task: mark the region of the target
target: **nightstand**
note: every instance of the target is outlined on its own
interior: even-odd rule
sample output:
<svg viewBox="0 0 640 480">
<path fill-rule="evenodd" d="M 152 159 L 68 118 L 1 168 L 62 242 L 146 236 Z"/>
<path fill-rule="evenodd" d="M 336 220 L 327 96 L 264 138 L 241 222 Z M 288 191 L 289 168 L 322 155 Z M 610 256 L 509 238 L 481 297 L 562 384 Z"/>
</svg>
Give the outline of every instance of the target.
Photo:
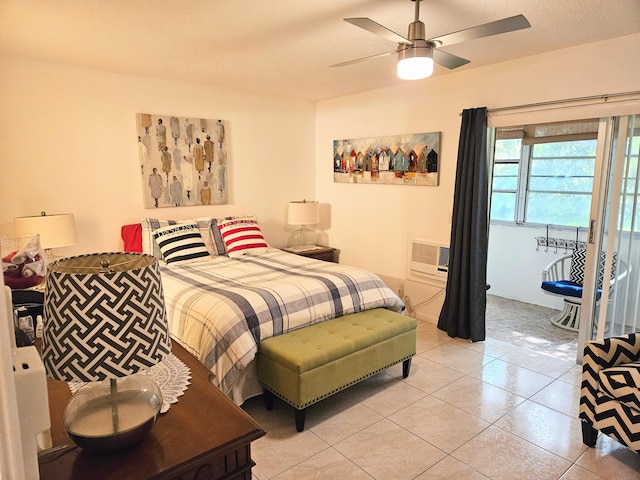
<svg viewBox="0 0 640 480">
<path fill-rule="evenodd" d="M 155 479 L 199 479 L 252 480 L 251 470 L 253 466 L 250 443 L 266 434 L 262 428 L 209 381 L 210 372 L 174 340 L 172 348 L 173 353 L 191 369 L 191 383 L 183 395 L 170 408 L 167 413 L 160 415 L 150 435 L 132 449 L 106 454 L 94 454 L 75 447 L 57 454 L 45 454 L 40 457 L 40 479 Z M 51 418 L 51 433 L 54 447 L 71 442 L 62 424 L 63 410 L 71 394 L 65 382 L 48 379 L 49 403 Z"/>
<path fill-rule="evenodd" d="M 338 263 L 336 256 L 336 249 L 331 247 L 317 246 L 307 250 L 298 250 L 285 248 L 283 251 L 296 254 L 302 256 L 312 258 L 319 260 Z"/>
</svg>

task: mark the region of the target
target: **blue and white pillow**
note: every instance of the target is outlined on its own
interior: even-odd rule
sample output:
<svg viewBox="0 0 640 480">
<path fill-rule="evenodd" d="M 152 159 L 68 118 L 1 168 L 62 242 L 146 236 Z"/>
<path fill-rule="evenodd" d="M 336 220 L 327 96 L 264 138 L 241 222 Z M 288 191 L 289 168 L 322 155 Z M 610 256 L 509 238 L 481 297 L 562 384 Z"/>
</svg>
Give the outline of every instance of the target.
<svg viewBox="0 0 640 480">
<path fill-rule="evenodd" d="M 153 234 L 164 259 L 169 264 L 175 264 L 188 263 L 207 260 L 210 256 L 199 230 L 198 224 L 194 223 L 170 225 L 156 229 Z"/>
</svg>

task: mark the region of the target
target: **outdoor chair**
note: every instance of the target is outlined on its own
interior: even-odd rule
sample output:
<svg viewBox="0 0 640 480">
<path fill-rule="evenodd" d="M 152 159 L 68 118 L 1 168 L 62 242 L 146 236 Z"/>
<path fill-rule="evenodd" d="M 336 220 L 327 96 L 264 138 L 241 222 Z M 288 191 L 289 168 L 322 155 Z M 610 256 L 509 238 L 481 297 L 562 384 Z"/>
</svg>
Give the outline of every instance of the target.
<svg viewBox="0 0 640 480">
<path fill-rule="evenodd" d="M 554 260 L 543 270 L 541 287 L 544 292 L 553 295 L 563 297 L 564 305 L 561 313 L 551 319 L 551 323 L 561 328 L 573 331 L 579 331 L 580 313 L 582 300 L 586 253 L 586 249 L 576 249 L 573 253 L 564 255 Z M 627 275 L 627 266 L 623 261 L 618 261 L 617 254 L 614 252 L 610 284 L 610 293 L 614 286 Z M 596 302 L 601 298 L 602 288 L 605 256 L 603 252 L 600 258 L 598 288 L 596 295 Z"/>
</svg>

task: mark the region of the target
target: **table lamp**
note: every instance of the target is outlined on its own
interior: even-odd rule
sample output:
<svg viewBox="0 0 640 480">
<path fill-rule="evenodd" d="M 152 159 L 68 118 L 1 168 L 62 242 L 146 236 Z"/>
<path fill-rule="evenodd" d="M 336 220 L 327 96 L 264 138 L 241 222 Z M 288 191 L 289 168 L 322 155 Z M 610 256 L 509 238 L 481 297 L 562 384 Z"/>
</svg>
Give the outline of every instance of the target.
<svg viewBox="0 0 640 480">
<path fill-rule="evenodd" d="M 128 448 L 143 439 L 151 430 L 162 405 L 162 393 L 148 375 L 135 374 L 160 362 L 170 353 L 171 347 L 158 261 L 153 256 L 133 253 L 100 253 L 67 258 L 52 262 L 47 273 L 44 311 L 43 360 L 48 375 L 57 380 L 88 382 L 73 395 L 65 410 L 64 419 L 65 428 L 74 442 L 87 450 L 100 451 L 113 451 Z"/>
<path fill-rule="evenodd" d="M 53 249 L 66 246 L 73 245 L 78 243 L 74 218 L 73 214 L 64 214 L 48 215 L 43 210 L 39 216 L 34 216 L 18 217 L 14 218 L 14 232 L 16 236 L 31 234 L 39 234 L 40 238 L 40 244 L 44 250 L 49 260 L 53 259 Z"/>
<path fill-rule="evenodd" d="M 288 212 L 288 224 L 293 225 L 300 225 L 299 229 L 293 232 L 289 239 L 288 246 L 291 250 L 301 251 L 315 247 L 315 232 L 307 228 L 307 225 L 319 224 L 319 202 L 303 200 L 304 201 L 293 201 L 289 203 Z"/>
</svg>

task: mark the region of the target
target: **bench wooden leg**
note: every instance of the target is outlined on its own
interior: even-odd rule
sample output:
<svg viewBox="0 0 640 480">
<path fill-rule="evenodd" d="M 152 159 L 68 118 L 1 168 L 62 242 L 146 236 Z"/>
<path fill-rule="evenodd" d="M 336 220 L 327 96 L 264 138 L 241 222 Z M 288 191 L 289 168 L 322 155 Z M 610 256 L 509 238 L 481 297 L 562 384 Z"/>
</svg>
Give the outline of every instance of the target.
<svg viewBox="0 0 640 480">
<path fill-rule="evenodd" d="M 269 411 L 273 410 L 274 402 L 274 397 L 273 393 L 266 389 L 264 389 L 263 400 L 264 398 L 264 404 L 267 411 Z"/>
<path fill-rule="evenodd" d="M 412 358 L 409 358 L 403 362 L 403 378 L 407 378 L 409 374 Z"/>
<path fill-rule="evenodd" d="M 296 428 L 297 432 L 301 432 L 304 430 L 304 426 L 306 413 L 306 408 L 300 410 L 296 409 L 295 412 L 295 418 Z"/>
</svg>

